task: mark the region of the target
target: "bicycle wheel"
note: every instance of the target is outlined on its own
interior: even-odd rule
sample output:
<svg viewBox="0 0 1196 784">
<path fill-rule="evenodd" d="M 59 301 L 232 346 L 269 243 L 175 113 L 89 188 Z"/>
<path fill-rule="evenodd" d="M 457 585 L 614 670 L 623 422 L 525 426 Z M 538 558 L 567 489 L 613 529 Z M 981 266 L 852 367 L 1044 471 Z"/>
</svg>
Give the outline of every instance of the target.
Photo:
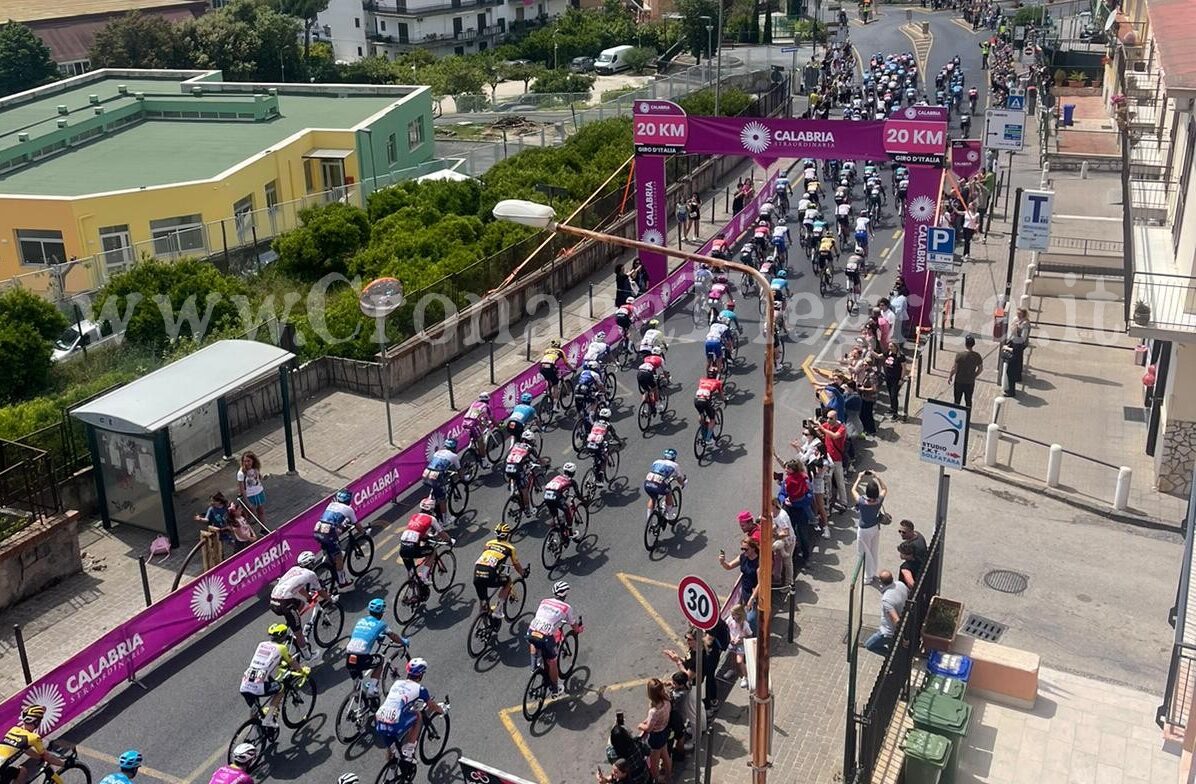
<svg viewBox="0 0 1196 784">
<path fill-rule="evenodd" d="M 480 462 L 477 454 L 473 447 L 469 447 L 460 455 L 461 475 L 461 479 L 464 484 L 471 485 L 476 479 L 480 470 Z"/>
<path fill-rule="evenodd" d="M 589 432 L 584 419 L 579 417 L 575 423 L 572 432 L 572 446 L 575 453 L 580 456 L 585 448 L 587 437 Z"/>
<path fill-rule="evenodd" d="M 404 774 L 401 769 L 398 758 L 397 758 L 386 763 L 380 771 L 374 784 L 408 784 L 412 781 L 412 777 Z"/>
<path fill-rule="evenodd" d="M 503 615 L 509 622 L 513 622 L 522 615 L 526 604 L 527 596 L 526 582 L 522 576 L 511 582 L 510 590 L 502 609 Z"/>
<path fill-rule="evenodd" d="M 604 384 L 606 392 L 606 399 L 608 403 L 615 398 L 617 391 L 617 378 L 613 372 L 608 372 L 604 374 Z"/>
<path fill-rule="evenodd" d="M 662 414 L 669 410 L 669 396 L 668 385 L 661 383 L 658 387 L 659 392 L 658 395 Z"/>
<path fill-rule="evenodd" d="M 502 458 L 504 445 L 502 436 L 498 431 L 491 429 L 486 434 L 484 444 L 486 460 L 493 466 L 498 465 Z"/>
<path fill-rule="evenodd" d="M 574 400 L 574 381 L 570 378 L 565 378 L 560 383 L 560 403 L 562 412 L 568 411 L 572 408 Z"/>
<path fill-rule="evenodd" d="M 825 298 L 827 294 L 828 290 L 827 282 L 825 274 L 819 274 L 819 292 L 821 297 Z"/>
<path fill-rule="evenodd" d="M 451 728 L 451 720 L 448 714 L 439 713 L 425 714 L 419 738 L 419 757 L 425 765 L 432 766 L 441 758 L 446 748 Z"/>
<path fill-rule="evenodd" d="M 713 432 L 714 440 L 716 443 L 721 437 L 723 433 L 724 415 L 723 409 L 720 407 L 715 407 Z"/>
<path fill-rule="evenodd" d="M 670 522 L 675 522 L 679 517 L 682 504 L 682 491 L 680 487 L 674 487 L 670 492 L 673 502 L 671 507 L 666 506 L 665 517 Z"/>
<path fill-rule="evenodd" d="M 705 458 L 707 447 L 707 442 L 705 437 L 704 428 L 700 423 L 695 432 L 693 443 L 693 450 L 695 458 L 700 462 Z"/>
<path fill-rule="evenodd" d="M 341 743 L 350 744 L 357 740 L 365 730 L 367 723 L 366 718 L 368 714 L 361 696 L 361 691 L 358 685 L 354 683 L 354 688 L 342 701 L 337 712 L 335 722 L 335 735 Z"/>
<path fill-rule="evenodd" d="M 584 539 L 588 534 L 589 522 L 590 515 L 587 503 L 579 503 L 575 505 L 574 516 L 574 527 L 576 534 L 578 540 Z"/>
<path fill-rule="evenodd" d="M 615 477 L 618 476 L 618 471 L 620 463 L 620 450 L 613 444 L 607 452 L 605 471 L 605 477 L 608 483 Z"/>
<path fill-rule="evenodd" d="M 397 622 L 405 626 L 413 620 L 420 610 L 422 603 L 420 587 L 416 579 L 413 575 L 405 581 L 399 591 L 394 602 L 393 613 Z"/>
<path fill-rule="evenodd" d="M 340 637 L 344 623 L 344 609 L 337 602 L 327 602 L 319 608 L 320 614 L 313 624 L 312 635 L 317 645 L 327 650 Z"/>
<path fill-rule="evenodd" d="M 348 572 L 355 576 L 361 576 L 371 567 L 375 553 L 375 545 L 371 535 L 361 535 L 352 538 L 346 556 L 346 563 Z"/>
<path fill-rule="evenodd" d="M 509 495 L 504 505 L 502 512 L 502 520 L 506 523 L 514 528 L 518 526 L 522 516 L 522 511 L 519 499 L 517 495 Z"/>
<path fill-rule="evenodd" d="M 637 414 L 637 421 L 639 428 L 642 433 L 646 433 L 651 426 L 653 411 L 651 405 L 645 401 L 640 404 Z"/>
<path fill-rule="evenodd" d="M 525 687 L 522 703 L 522 712 L 525 719 L 533 723 L 542 711 L 549 688 L 549 682 L 545 670 L 541 665 L 532 673 Z"/>
<path fill-rule="evenodd" d="M 480 658 L 491 646 L 496 638 L 495 630 L 487 613 L 476 616 L 470 627 L 467 643 L 467 651 L 472 658 Z"/>
<path fill-rule="evenodd" d="M 582 498 L 588 502 L 592 501 L 597 495 L 597 486 L 594 468 L 591 467 L 586 470 L 580 485 Z"/>
<path fill-rule="evenodd" d="M 454 481 L 451 486 L 447 496 L 447 504 L 449 512 L 454 516 L 458 516 L 464 513 L 468 505 L 470 493 L 468 484 L 461 481 Z"/>
<path fill-rule="evenodd" d="M 293 677 L 287 686 L 281 705 L 281 715 L 283 724 L 292 729 L 298 728 L 308 721 L 312 714 L 317 696 L 317 689 L 313 678 L 309 676 L 300 682 Z"/>
<path fill-rule="evenodd" d="M 455 553 L 450 549 L 445 549 L 438 552 L 432 567 L 431 579 L 432 585 L 436 592 L 442 594 L 453 584 L 456 575 L 457 565 Z"/>
<path fill-rule="evenodd" d="M 263 760 L 269 741 L 269 735 L 261 723 L 260 719 L 250 718 L 241 724 L 235 732 L 228 746 L 226 761 L 228 765 L 233 764 L 233 750 L 242 743 L 250 743 L 257 751 L 257 755 L 246 771 L 251 773 Z"/>
<path fill-rule="evenodd" d="M 654 510 L 647 519 L 645 523 L 644 534 L 644 543 L 648 552 L 652 553 L 658 544 L 660 536 L 664 528 L 664 519 L 659 511 Z"/>
<path fill-rule="evenodd" d="M 561 682 L 566 682 L 571 676 L 576 668 L 579 645 L 579 639 L 577 633 L 570 628 L 563 637 L 558 650 L 558 664 Z"/>
<path fill-rule="evenodd" d="M 559 562 L 565 550 L 566 542 L 563 534 L 554 519 L 552 528 L 547 533 L 542 544 L 542 564 L 548 572 L 552 571 Z"/>
<path fill-rule="evenodd" d="M 85 765 L 76 761 L 72 761 L 65 764 L 58 772 L 56 778 L 60 784 L 91 784 L 92 780 L 90 769 Z"/>
<path fill-rule="evenodd" d="M 534 516 L 535 512 L 542 508 L 543 500 L 544 474 L 540 471 L 535 471 L 531 479 L 531 484 L 529 490 L 529 500 L 532 505 L 534 511 L 529 511 L 529 516 Z"/>
<path fill-rule="evenodd" d="M 779 367 L 784 364 L 786 351 L 785 346 L 785 341 L 779 339 L 774 345 L 774 362 L 777 367 Z"/>
<path fill-rule="evenodd" d="M 332 593 L 336 591 L 337 581 L 331 565 L 325 562 L 318 565 L 314 571 L 321 586 L 321 588 L 327 592 Z"/>
</svg>

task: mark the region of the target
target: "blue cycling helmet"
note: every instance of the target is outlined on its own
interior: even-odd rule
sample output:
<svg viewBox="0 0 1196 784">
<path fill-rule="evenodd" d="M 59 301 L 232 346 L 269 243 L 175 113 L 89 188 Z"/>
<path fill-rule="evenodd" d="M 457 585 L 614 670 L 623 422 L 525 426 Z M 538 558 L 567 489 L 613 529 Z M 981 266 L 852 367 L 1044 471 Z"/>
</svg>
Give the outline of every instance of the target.
<svg viewBox="0 0 1196 784">
<path fill-rule="evenodd" d="M 663 458 L 667 460 L 674 461 L 677 459 L 678 454 L 676 450 L 672 448 L 669 448 L 664 450 L 662 454 Z"/>
<path fill-rule="evenodd" d="M 530 405 L 533 401 L 533 397 L 529 392 L 524 392 L 520 397 L 520 404 Z"/>
<path fill-rule="evenodd" d="M 368 605 L 368 612 L 375 616 L 380 616 L 384 614 L 386 606 L 385 601 L 381 598 L 373 598 Z"/>
<path fill-rule="evenodd" d="M 351 493 L 345 488 L 341 488 L 335 495 L 335 500 L 344 504 L 349 504 L 352 499 Z"/>
<path fill-rule="evenodd" d="M 417 657 L 409 661 L 406 668 L 406 671 L 409 678 L 418 678 L 423 676 L 426 672 L 428 668 L 428 664 L 425 659 Z"/>
<path fill-rule="evenodd" d="M 122 771 L 135 770 L 141 766 L 143 762 L 143 756 L 138 750 L 130 749 L 121 754 L 118 760 L 118 765 Z"/>
<path fill-rule="evenodd" d="M 444 448 L 450 450 L 456 450 L 458 444 L 456 439 L 450 437 L 445 440 L 444 444 Z"/>
</svg>

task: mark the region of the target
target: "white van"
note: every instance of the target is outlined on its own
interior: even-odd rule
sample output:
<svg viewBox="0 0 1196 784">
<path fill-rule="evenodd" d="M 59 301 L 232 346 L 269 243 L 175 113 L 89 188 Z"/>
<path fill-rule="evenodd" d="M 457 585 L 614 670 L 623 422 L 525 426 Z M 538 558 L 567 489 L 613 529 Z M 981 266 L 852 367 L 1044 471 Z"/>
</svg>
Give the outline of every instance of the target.
<svg viewBox="0 0 1196 784">
<path fill-rule="evenodd" d="M 628 52 L 632 51 L 635 47 L 628 45 L 623 45 L 603 50 L 596 59 L 594 63 L 594 70 L 599 74 L 608 75 L 620 72 L 630 68 L 625 59 Z"/>
<path fill-rule="evenodd" d="M 61 362 L 82 355 L 82 348 L 86 346 L 90 348 L 108 344 L 122 343 L 123 333 L 103 335 L 101 325 L 87 320 L 83 320 L 75 324 L 71 324 L 53 344 L 51 358 L 55 362 Z"/>
</svg>

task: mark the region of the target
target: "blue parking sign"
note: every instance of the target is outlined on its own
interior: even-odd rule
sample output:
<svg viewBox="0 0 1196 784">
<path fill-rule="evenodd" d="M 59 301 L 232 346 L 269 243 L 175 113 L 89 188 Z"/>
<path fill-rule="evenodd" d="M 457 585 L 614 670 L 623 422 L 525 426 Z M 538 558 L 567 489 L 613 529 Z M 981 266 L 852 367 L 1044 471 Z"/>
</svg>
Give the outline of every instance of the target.
<svg viewBox="0 0 1196 784">
<path fill-rule="evenodd" d="M 933 271 L 949 271 L 954 269 L 955 229 L 945 227 L 933 227 L 928 230 L 927 237 L 927 257 L 928 267 Z"/>
</svg>

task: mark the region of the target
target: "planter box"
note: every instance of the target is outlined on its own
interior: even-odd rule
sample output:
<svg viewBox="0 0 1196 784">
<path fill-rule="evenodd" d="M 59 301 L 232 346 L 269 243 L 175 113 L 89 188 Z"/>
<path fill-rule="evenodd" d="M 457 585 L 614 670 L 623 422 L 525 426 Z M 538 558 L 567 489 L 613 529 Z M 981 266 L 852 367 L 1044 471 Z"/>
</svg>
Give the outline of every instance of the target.
<svg viewBox="0 0 1196 784">
<path fill-rule="evenodd" d="M 933 596 L 930 602 L 922 631 L 922 639 L 923 649 L 927 651 L 936 650 L 945 652 L 949 650 L 958 630 L 963 614 L 964 605 L 960 602 L 947 599 L 940 596 Z M 949 635 L 944 636 L 939 629 L 935 629 L 934 635 L 927 630 L 930 620 L 943 612 L 949 612 L 954 615 L 955 621 L 951 628 Z"/>
</svg>

